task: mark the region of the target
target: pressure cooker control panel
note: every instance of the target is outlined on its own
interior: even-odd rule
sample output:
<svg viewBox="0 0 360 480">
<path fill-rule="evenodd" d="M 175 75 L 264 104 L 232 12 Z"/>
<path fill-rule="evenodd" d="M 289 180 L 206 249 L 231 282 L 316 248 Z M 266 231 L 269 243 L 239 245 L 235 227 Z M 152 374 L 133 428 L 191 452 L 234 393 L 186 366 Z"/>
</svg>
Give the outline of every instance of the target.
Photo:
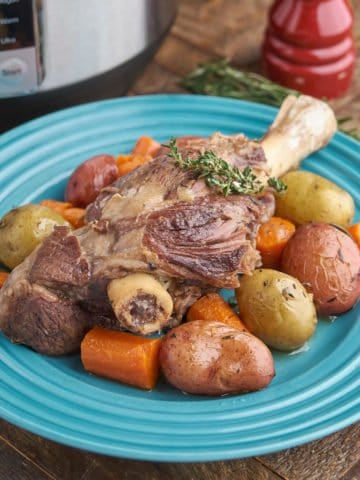
<svg viewBox="0 0 360 480">
<path fill-rule="evenodd" d="M 6 97 L 28 93 L 37 89 L 42 80 L 43 76 L 41 57 L 41 1 L 37 0 L 0 0 L 0 97 Z"/>
</svg>

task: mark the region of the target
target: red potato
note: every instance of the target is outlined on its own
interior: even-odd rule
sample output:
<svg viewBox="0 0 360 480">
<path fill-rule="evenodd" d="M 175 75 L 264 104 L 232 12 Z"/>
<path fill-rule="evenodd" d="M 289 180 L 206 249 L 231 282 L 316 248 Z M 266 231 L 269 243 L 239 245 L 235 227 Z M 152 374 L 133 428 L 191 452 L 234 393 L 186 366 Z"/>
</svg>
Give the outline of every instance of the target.
<svg viewBox="0 0 360 480">
<path fill-rule="evenodd" d="M 353 239 L 334 225 L 318 222 L 305 224 L 299 227 L 286 246 L 282 256 L 281 267 L 282 271 L 297 278 L 304 286 L 308 292 L 313 294 L 313 298 L 318 315 L 338 315 L 353 307 L 360 297 L 360 251 Z"/>
<path fill-rule="evenodd" d="M 92 157 L 81 164 L 71 175 L 65 191 L 65 200 L 73 204 L 72 206 L 84 208 L 95 200 L 101 189 L 115 181 L 118 177 L 118 168 L 115 159 L 110 155 L 103 154 Z"/>
<path fill-rule="evenodd" d="M 193 394 L 216 395 L 254 391 L 264 388 L 270 383 L 275 374 L 273 359 L 270 351 L 262 341 L 248 333 L 216 321 L 195 320 L 176 327 L 167 333 L 160 348 L 160 366 L 168 382 L 182 391 Z"/>
</svg>

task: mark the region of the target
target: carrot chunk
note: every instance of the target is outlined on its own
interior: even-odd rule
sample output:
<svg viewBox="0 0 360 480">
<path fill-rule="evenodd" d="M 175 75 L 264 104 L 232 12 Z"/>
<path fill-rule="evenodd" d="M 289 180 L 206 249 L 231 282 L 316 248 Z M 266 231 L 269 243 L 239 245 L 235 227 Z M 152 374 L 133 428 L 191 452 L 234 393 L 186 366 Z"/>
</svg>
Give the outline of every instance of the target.
<svg viewBox="0 0 360 480">
<path fill-rule="evenodd" d="M 187 313 L 187 321 L 199 320 L 210 321 L 218 321 L 239 329 L 246 331 L 248 331 L 237 314 L 233 310 L 227 302 L 217 293 L 208 293 L 195 302 L 189 309 Z"/>
<path fill-rule="evenodd" d="M 68 221 L 74 228 L 79 228 L 85 225 L 84 219 L 86 210 L 82 208 L 73 207 L 65 210 L 63 214 L 64 219 Z"/>
<path fill-rule="evenodd" d="M 47 199 L 40 202 L 40 205 L 47 207 L 55 211 L 61 215 L 63 216 L 65 210 L 74 206 L 69 202 L 58 201 L 50 199 Z"/>
<path fill-rule="evenodd" d="M 86 334 L 81 344 L 81 358 L 84 368 L 88 371 L 100 376 L 106 377 L 124 383 L 145 389 L 152 389 L 156 385 L 159 374 L 159 351 L 161 342 L 161 338 L 146 338 L 123 332 L 114 331 L 98 327 L 95 327 Z"/>
<path fill-rule="evenodd" d="M 123 176 L 131 171 L 136 168 L 143 165 L 151 160 L 155 157 L 161 146 L 161 145 L 149 136 L 141 136 L 136 143 L 130 155 L 120 155 L 116 158 L 116 162 L 118 166 L 119 176 Z"/>
<path fill-rule="evenodd" d="M 132 154 L 130 155 L 121 155 L 117 157 L 116 162 L 118 166 L 119 176 L 123 176 L 136 168 L 143 165 L 153 159 L 153 157 L 149 155 L 137 154 Z"/>
<path fill-rule="evenodd" d="M 261 254 L 263 266 L 266 268 L 271 268 L 275 269 L 279 267 L 281 256 L 284 249 L 287 243 L 295 232 L 295 225 L 291 222 L 285 219 L 278 217 L 272 217 L 268 222 L 260 226 L 256 240 L 256 248 Z"/>
<path fill-rule="evenodd" d="M 132 153 L 136 155 L 149 155 L 153 158 L 155 157 L 157 153 L 161 146 L 160 144 L 150 137 L 148 136 L 141 136 L 136 143 L 133 149 Z"/>
<path fill-rule="evenodd" d="M 0 287 L 1 289 L 9 275 L 9 273 L 4 271 L 0 271 Z"/>
<path fill-rule="evenodd" d="M 40 202 L 40 204 L 49 208 L 57 212 L 58 213 L 75 228 L 79 228 L 84 226 L 85 209 L 81 208 L 73 207 L 72 203 L 53 200 L 52 199 L 48 199 Z"/>
<path fill-rule="evenodd" d="M 351 234 L 355 241 L 358 245 L 360 248 L 360 222 L 355 224 L 354 224 L 348 228 L 349 233 Z"/>
</svg>

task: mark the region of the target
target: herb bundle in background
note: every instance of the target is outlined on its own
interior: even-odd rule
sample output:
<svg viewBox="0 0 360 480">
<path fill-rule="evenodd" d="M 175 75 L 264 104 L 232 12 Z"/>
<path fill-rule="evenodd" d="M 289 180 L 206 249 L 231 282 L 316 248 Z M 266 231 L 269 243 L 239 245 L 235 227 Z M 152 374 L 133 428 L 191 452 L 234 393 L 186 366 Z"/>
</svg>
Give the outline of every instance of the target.
<svg viewBox="0 0 360 480">
<path fill-rule="evenodd" d="M 260 75 L 255 73 L 238 70 L 230 66 L 227 60 L 221 60 L 200 65 L 192 72 L 181 80 L 181 84 L 184 88 L 194 93 L 233 98 L 257 102 L 279 107 L 285 98 L 290 94 L 298 96 L 300 93 L 277 84 Z M 360 134 L 354 129 L 346 129 L 345 124 L 352 119 L 346 116 L 345 118 L 338 119 L 339 130 L 349 135 L 360 141 Z"/>
</svg>

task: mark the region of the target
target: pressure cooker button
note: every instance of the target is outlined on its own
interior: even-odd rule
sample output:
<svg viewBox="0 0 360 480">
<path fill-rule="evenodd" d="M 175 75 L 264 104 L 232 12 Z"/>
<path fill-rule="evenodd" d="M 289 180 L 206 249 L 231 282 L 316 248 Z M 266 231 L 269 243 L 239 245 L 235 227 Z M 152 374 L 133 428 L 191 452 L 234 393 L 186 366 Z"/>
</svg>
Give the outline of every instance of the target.
<svg viewBox="0 0 360 480">
<path fill-rule="evenodd" d="M 0 82 L 7 85 L 17 85 L 23 82 L 27 72 L 28 68 L 26 63 L 18 58 L 8 58 L 0 64 Z"/>
</svg>

